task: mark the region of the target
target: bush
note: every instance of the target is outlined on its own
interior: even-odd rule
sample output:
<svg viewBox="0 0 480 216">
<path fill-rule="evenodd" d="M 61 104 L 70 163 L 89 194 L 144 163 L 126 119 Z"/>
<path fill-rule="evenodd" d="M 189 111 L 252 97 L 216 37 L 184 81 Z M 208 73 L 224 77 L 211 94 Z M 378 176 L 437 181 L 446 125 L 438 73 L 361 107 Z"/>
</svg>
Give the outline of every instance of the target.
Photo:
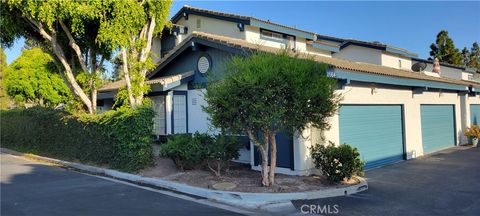
<svg viewBox="0 0 480 216">
<path fill-rule="evenodd" d="M 464 135 L 468 137 L 469 138 L 478 138 L 476 139 L 480 138 L 480 127 L 477 125 L 472 125 L 471 127 L 467 127 L 465 130 Z"/>
<path fill-rule="evenodd" d="M 205 159 L 206 153 L 206 149 L 202 143 L 213 142 L 213 138 L 207 135 L 202 135 L 198 133 L 195 133 L 194 136 L 187 134 L 183 134 L 173 135 L 169 137 L 167 143 L 161 145 L 160 152 L 161 157 L 167 157 L 171 158 L 179 169 L 183 171 L 187 169 L 193 169 L 194 167 L 203 165 Z"/>
<path fill-rule="evenodd" d="M 174 135 L 168 138 L 167 143 L 161 146 L 160 153 L 161 156 L 171 158 L 180 170 L 193 169 L 197 167 L 201 167 L 206 166 L 219 177 L 221 173 L 221 170 L 228 166 L 230 160 L 238 158 L 241 145 L 238 143 L 236 138 L 230 136 L 226 136 L 222 134 L 214 136 L 203 133 L 198 133 L 198 132 L 192 135 L 186 134 Z"/>
<path fill-rule="evenodd" d="M 239 151 L 242 146 L 238 141 L 237 137 L 228 136 L 222 135 L 224 134 L 219 134 L 214 137 L 214 142 L 206 143 L 206 151 L 207 153 L 206 158 L 206 162 L 209 169 L 214 172 L 216 176 L 221 176 L 221 170 L 229 166 L 229 162 L 233 159 L 237 159 L 239 156 Z"/>
<path fill-rule="evenodd" d="M 1 133 L 2 147 L 6 147 L 14 150 L 68 160 L 78 160 L 82 162 L 90 162 L 102 165 L 106 165 L 112 168 L 132 172 L 153 165 L 153 154 L 151 133 L 153 125 L 152 119 L 155 113 L 149 108 L 129 109 L 123 109 L 116 111 L 111 111 L 96 115 L 83 114 L 73 115 L 66 112 L 40 107 L 36 107 L 28 109 L 17 109 L 0 112 L 1 116 Z"/>
<path fill-rule="evenodd" d="M 360 155 L 357 149 L 347 144 L 336 146 L 332 143 L 328 145 L 317 144 L 311 147 L 311 155 L 316 168 L 319 168 L 325 176 L 328 179 L 333 182 L 339 182 L 343 180 L 348 179 L 355 175 L 363 175 L 363 167 L 365 163 L 360 159 Z"/>
</svg>

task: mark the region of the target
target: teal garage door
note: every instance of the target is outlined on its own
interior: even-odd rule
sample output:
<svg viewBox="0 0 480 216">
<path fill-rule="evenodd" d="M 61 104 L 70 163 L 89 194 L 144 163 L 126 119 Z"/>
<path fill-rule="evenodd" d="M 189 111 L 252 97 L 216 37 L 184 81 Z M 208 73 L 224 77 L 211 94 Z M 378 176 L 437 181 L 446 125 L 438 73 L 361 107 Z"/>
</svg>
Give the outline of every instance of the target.
<svg viewBox="0 0 480 216">
<path fill-rule="evenodd" d="M 359 151 L 362 159 L 366 161 L 365 169 L 368 169 L 393 163 L 404 159 L 403 124 L 402 106 L 398 105 L 341 105 L 339 116 L 340 138 L 340 143 L 346 143 L 356 147 Z"/>
<path fill-rule="evenodd" d="M 452 105 L 421 105 L 421 119 L 422 139 L 424 154 L 432 153 L 433 152 L 450 147 L 454 147 L 455 143 L 454 106 Z"/>
<path fill-rule="evenodd" d="M 476 124 L 476 125 L 480 125 L 480 104 L 471 104 L 470 107 L 471 125 Z"/>
</svg>

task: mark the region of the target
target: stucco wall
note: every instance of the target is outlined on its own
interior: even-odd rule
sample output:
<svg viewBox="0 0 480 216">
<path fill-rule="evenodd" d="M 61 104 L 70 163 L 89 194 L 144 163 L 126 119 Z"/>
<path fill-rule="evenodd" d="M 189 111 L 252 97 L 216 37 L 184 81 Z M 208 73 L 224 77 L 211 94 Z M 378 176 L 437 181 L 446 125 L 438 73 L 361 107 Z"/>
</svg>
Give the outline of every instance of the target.
<svg viewBox="0 0 480 216">
<path fill-rule="evenodd" d="M 339 52 L 334 54 L 333 57 L 352 61 L 357 62 L 364 62 L 374 64 L 381 65 L 382 61 L 382 52 L 379 50 L 356 46 L 351 45 L 343 49 Z"/>
<path fill-rule="evenodd" d="M 464 128 L 470 124 L 470 104 L 476 104 L 480 103 L 480 96 L 473 97 L 469 96 L 464 93 L 450 92 L 431 91 L 420 93 L 414 93 L 410 88 L 384 85 L 376 85 L 374 93 L 372 95 L 372 85 L 365 83 L 353 82 L 342 90 L 336 91 L 344 96 L 340 104 L 396 104 L 403 105 L 404 111 L 404 121 L 406 153 L 407 159 L 418 157 L 423 155 L 420 108 L 420 104 L 450 104 L 455 106 L 455 122 L 457 141 L 456 145 L 466 144 L 467 140 L 463 133 Z M 314 128 L 308 129 L 303 133 L 310 135 L 305 138 L 301 138 L 297 141 L 298 145 L 294 148 L 299 150 L 295 153 L 299 159 L 295 160 L 297 172 L 304 169 L 306 173 L 315 172 L 310 156 L 310 152 L 308 148 L 314 143 L 324 143 L 330 141 L 338 144 L 340 139 L 339 134 L 339 116 L 337 114 L 331 118 L 331 126 L 330 130 L 322 131 Z M 326 140 L 322 141 L 321 136 L 324 136 Z"/>
<path fill-rule="evenodd" d="M 213 34 L 222 35 L 235 38 L 241 39 L 245 39 L 245 32 L 241 32 L 238 28 L 236 23 L 207 17 L 189 14 L 188 19 L 182 18 L 176 24 L 182 25 L 188 27 L 188 34 L 194 31 L 198 31 L 205 32 Z M 197 28 L 197 21 L 199 18 L 201 23 L 200 28 Z"/>
<path fill-rule="evenodd" d="M 383 53 L 382 52 L 381 59 L 381 64 L 384 66 L 400 69 L 408 70 L 412 70 L 411 69 L 412 62 L 411 59 L 406 58 L 391 54 Z M 401 66 L 400 68 L 399 61 L 400 59 L 401 61 Z"/>
</svg>

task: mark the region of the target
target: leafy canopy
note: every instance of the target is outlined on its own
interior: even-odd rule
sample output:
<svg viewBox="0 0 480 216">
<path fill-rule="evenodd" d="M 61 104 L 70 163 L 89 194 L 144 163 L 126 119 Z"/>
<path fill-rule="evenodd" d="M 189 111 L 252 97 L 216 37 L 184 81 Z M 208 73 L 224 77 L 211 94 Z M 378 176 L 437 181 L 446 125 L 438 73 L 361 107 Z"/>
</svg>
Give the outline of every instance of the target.
<svg viewBox="0 0 480 216">
<path fill-rule="evenodd" d="M 7 94 L 19 103 L 31 103 L 48 106 L 55 106 L 61 103 L 66 103 L 73 98 L 68 88 L 63 81 L 56 66 L 54 64 L 52 57 L 38 48 L 34 48 L 30 50 L 24 50 L 21 55 L 15 61 L 11 63 L 5 71 L 5 86 Z"/>
<path fill-rule="evenodd" d="M 444 30 L 442 30 L 437 35 L 435 43 L 432 43 L 430 47 L 431 49 L 430 53 L 431 59 L 438 58 L 440 62 L 449 63 L 449 64 L 458 65 L 462 65 L 462 56 L 460 52 L 455 46 L 453 41 L 448 34 L 448 32 Z"/>
<path fill-rule="evenodd" d="M 336 81 L 325 74 L 328 66 L 297 55 L 292 56 L 285 51 L 277 54 L 255 52 L 247 56 L 234 56 L 226 63 L 225 68 L 226 73 L 225 78 L 209 84 L 205 96 L 208 105 L 203 109 L 210 115 L 212 124 L 216 127 L 225 129 L 234 133 L 263 131 L 264 132 L 275 133 L 281 130 L 293 132 L 305 129 L 309 124 L 322 129 L 328 127 L 328 117 L 332 116 L 337 109 L 338 97 L 334 92 L 336 85 Z"/>
</svg>

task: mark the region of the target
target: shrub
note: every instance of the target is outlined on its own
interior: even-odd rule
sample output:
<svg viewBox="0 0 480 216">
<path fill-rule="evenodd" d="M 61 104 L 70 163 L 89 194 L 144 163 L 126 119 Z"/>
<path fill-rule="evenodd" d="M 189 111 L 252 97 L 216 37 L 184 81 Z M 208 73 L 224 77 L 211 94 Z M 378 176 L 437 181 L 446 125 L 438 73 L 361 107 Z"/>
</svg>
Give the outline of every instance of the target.
<svg viewBox="0 0 480 216">
<path fill-rule="evenodd" d="M 198 133 L 198 132 L 192 135 L 186 134 L 174 135 L 168 138 L 167 143 L 161 146 L 160 153 L 161 156 L 171 158 L 180 170 L 193 169 L 197 167 L 201 167 L 205 165 L 219 177 L 221 173 L 221 170 L 228 166 L 230 160 L 238 158 L 241 145 L 238 143 L 236 138 L 230 136 L 226 136 L 222 134 L 214 136 L 204 133 Z"/>
<path fill-rule="evenodd" d="M 214 137 L 214 142 L 206 143 L 206 163 L 209 169 L 214 172 L 216 176 L 221 176 L 221 170 L 229 166 L 229 162 L 233 159 L 237 159 L 239 156 L 239 151 L 242 146 L 238 141 L 237 137 L 230 136 L 226 136 L 223 134 L 219 134 Z"/>
<path fill-rule="evenodd" d="M 467 127 L 464 133 L 464 135 L 468 137 L 469 138 L 478 138 L 476 139 L 480 138 L 480 127 L 477 125 L 472 125 L 471 127 Z"/>
<path fill-rule="evenodd" d="M 167 157 L 171 158 L 179 169 L 183 171 L 187 169 L 192 169 L 195 167 L 203 165 L 205 158 L 205 148 L 202 143 L 211 142 L 213 140 L 209 135 L 196 133 L 195 132 L 194 136 L 187 134 L 182 134 L 174 135 L 169 137 L 167 143 L 161 145 L 160 152 L 161 157 Z"/>
<path fill-rule="evenodd" d="M 348 179 L 355 175 L 363 175 L 363 170 L 364 162 L 360 159 L 360 155 L 357 149 L 347 144 L 336 146 L 332 143 L 328 145 L 317 144 L 311 147 L 311 155 L 316 168 L 319 168 L 325 176 L 328 179 L 333 182 L 338 182 L 343 180 Z"/>
<path fill-rule="evenodd" d="M 17 109 L 6 111 L 1 111 L 1 134 L 2 146 L 15 150 L 68 160 L 78 160 L 82 162 L 90 162 L 102 165 L 106 165 L 112 168 L 132 172 L 153 165 L 153 154 L 151 133 L 153 125 L 152 119 L 155 113 L 149 108 L 123 109 L 96 115 L 84 114 L 72 115 L 66 112 L 40 107 L 36 107 L 28 109 Z"/>
</svg>

